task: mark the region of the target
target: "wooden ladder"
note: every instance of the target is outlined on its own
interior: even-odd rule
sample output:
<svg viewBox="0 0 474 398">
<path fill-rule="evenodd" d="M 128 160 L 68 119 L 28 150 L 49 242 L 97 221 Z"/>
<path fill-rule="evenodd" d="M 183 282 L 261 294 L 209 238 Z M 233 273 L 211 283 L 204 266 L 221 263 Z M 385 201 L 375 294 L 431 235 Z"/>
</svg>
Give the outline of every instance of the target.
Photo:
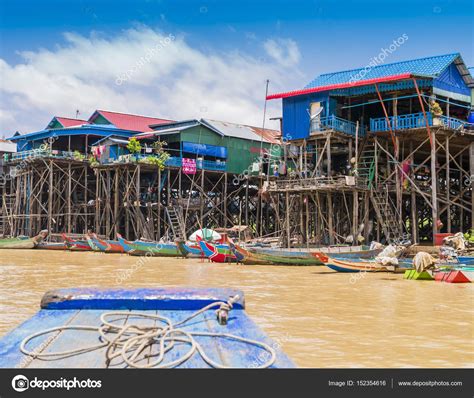
<svg viewBox="0 0 474 398">
<path fill-rule="evenodd" d="M 168 220 L 170 224 L 170 228 L 173 240 L 186 240 L 186 235 L 182 208 L 179 206 L 169 206 L 165 208 Z"/>
<path fill-rule="evenodd" d="M 10 195 L 4 194 L 1 199 L 0 214 L 0 234 L 5 236 L 11 234 L 13 229 L 13 208 L 15 197 L 14 195 Z"/>
<path fill-rule="evenodd" d="M 392 243 L 398 240 L 402 239 L 403 229 L 402 223 L 390 200 L 387 189 L 384 189 L 383 192 L 372 187 L 371 192 L 371 200 L 384 234 L 388 243 Z"/>
</svg>

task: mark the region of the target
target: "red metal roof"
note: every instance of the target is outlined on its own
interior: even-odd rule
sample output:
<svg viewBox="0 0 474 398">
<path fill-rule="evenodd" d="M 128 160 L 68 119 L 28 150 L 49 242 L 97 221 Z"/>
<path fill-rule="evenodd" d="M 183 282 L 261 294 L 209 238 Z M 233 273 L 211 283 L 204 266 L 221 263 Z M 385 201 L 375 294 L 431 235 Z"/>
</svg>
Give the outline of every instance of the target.
<svg viewBox="0 0 474 398">
<path fill-rule="evenodd" d="M 148 132 L 153 130 L 148 126 L 152 125 L 161 124 L 172 122 L 172 120 L 163 119 L 130 114 L 109 111 L 97 110 L 89 120 L 91 123 L 95 117 L 97 113 L 103 116 L 103 117 L 117 128 L 125 130 L 135 131 L 142 132 Z"/>
<path fill-rule="evenodd" d="M 267 100 L 297 96 L 317 92 L 335 90 L 361 86 L 370 85 L 378 83 L 383 83 L 400 80 L 408 79 L 413 77 L 413 75 L 409 73 L 395 75 L 382 77 L 378 78 L 338 84 L 334 84 L 325 86 L 315 87 L 287 92 L 281 93 L 271 94 L 267 96 Z"/>
<path fill-rule="evenodd" d="M 84 124 L 88 124 L 88 121 L 86 120 L 70 118 L 62 117 L 58 117 L 56 116 L 55 118 L 62 126 L 66 128 L 69 127 L 76 126 Z"/>
</svg>

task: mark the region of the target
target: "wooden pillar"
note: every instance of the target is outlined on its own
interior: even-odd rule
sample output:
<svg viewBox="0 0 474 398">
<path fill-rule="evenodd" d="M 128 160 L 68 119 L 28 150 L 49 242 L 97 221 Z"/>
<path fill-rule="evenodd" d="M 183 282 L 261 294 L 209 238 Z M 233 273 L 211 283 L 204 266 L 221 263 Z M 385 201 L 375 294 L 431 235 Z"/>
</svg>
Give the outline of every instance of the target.
<svg viewBox="0 0 474 398">
<path fill-rule="evenodd" d="M 67 196 L 66 201 L 67 199 L 67 223 L 66 227 L 68 234 L 71 233 L 71 218 L 72 208 L 71 203 L 72 185 L 71 164 L 69 161 L 68 165 L 68 169 Z"/>
<path fill-rule="evenodd" d="M 411 235 L 412 243 L 414 244 L 418 243 L 418 219 L 417 215 L 416 196 L 416 192 L 414 188 L 415 187 L 411 187 L 410 193 L 411 217 Z M 409 145 L 409 150 L 410 154 L 414 153 L 413 152 L 413 142 L 411 139 Z M 414 155 L 412 155 L 411 167 L 413 171 L 415 167 L 414 162 Z M 410 176 L 415 181 L 415 177 L 412 172 Z"/>
<path fill-rule="evenodd" d="M 470 172 L 470 176 L 471 182 L 474 175 L 474 142 L 470 142 L 469 153 Z M 474 228 L 474 194 L 472 194 L 471 197 L 471 228 Z"/>
<path fill-rule="evenodd" d="M 100 218 L 100 186 L 101 182 L 100 179 L 101 175 L 101 171 L 100 169 L 96 169 L 96 185 L 95 206 L 95 231 L 98 235 L 100 232 L 100 224 L 99 226 Z"/>
<path fill-rule="evenodd" d="M 449 137 L 450 136 L 446 135 L 445 149 L 446 163 L 446 189 L 447 207 L 446 211 L 447 217 L 447 232 L 450 233 L 452 228 L 451 220 L 450 191 L 450 156 L 449 141 Z"/>
<path fill-rule="evenodd" d="M 47 222 L 49 234 L 50 233 L 52 232 L 52 222 L 53 202 L 53 181 L 54 183 L 53 176 L 53 163 L 50 159 L 49 166 L 49 181 L 48 202 L 48 224 Z"/>
<path fill-rule="evenodd" d="M 432 132 L 431 149 L 431 185 L 432 207 L 433 233 L 434 234 L 438 232 L 438 216 L 439 218 L 438 210 L 437 187 L 437 181 L 438 181 L 436 169 L 437 156 L 436 147 L 436 137 L 434 132 Z"/>
<path fill-rule="evenodd" d="M 113 239 L 116 239 L 117 235 L 119 232 L 119 202 L 120 198 L 119 193 L 119 171 L 118 167 L 115 167 L 114 180 L 114 235 Z"/>
<path fill-rule="evenodd" d="M 359 206 L 359 202 L 358 193 L 355 189 L 353 192 L 353 222 L 352 220 L 353 228 L 353 232 L 352 230 L 353 238 L 353 245 L 357 245 L 358 228 L 359 218 L 358 220 Z"/>
<path fill-rule="evenodd" d="M 328 224 L 329 244 L 333 246 L 335 242 L 334 237 L 334 219 L 333 208 L 332 193 L 328 193 L 327 196 L 327 210 Z"/>
<path fill-rule="evenodd" d="M 326 148 L 327 158 L 327 176 L 330 177 L 331 177 L 331 172 L 332 168 L 331 161 L 331 137 L 329 133 L 327 139 L 328 140 Z"/>
<path fill-rule="evenodd" d="M 157 193 L 157 232 L 155 238 L 158 242 L 161 236 L 161 186 L 161 169 L 158 169 Z"/>
<path fill-rule="evenodd" d="M 286 219 L 286 231 L 287 243 L 287 247 L 290 248 L 291 246 L 290 227 L 290 217 L 289 198 L 289 193 L 287 190 L 285 193 L 285 201 L 286 207 L 285 211 Z"/>
</svg>

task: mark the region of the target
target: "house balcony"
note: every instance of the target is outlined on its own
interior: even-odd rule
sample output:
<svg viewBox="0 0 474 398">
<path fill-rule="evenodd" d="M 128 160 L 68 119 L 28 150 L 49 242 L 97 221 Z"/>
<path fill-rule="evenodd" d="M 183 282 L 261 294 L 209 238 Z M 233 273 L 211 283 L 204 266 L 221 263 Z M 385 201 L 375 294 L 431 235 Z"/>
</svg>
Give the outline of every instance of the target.
<svg viewBox="0 0 474 398">
<path fill-rule="evenodd" d="M 226 161 L 215 161 L 199 159 L 196 159 L 196 169 L 203 170 L 215 171 L 226 172 Z M 152 156 L 143 154 L 137 155 L 132 155 L 128 154 L 119 156 L 117 160 L 110 159 L 106 162 L 100 162 L 104 165 L 109 164 L 132 163 L 141 162 L 146 163 L 147 157 Z M 168 167 L 182 168 L 182 157 L 171 157 L 167 159 L 165 165 Z"/>
<path fill-rule="evenodd" d="M 43 159 L 48 158 L 68 160 L 80 160 L 76 158 L 77 153 L 71 151 L 53 150 L 35 149 L 24 151 L 8 154 L 5 163 L 9 163 L 26 162 L 32 161 L 36 159 Z"/>
<path fill-rule="evenodd" d="M 399 130 L 418 129 L 427 127 L 423 112 L 418 113 L 408 114 L 396 116 L 390 116 L 389 119 L 392 130 Z M 429 112 L 426 113 L 429 126 L 441 126 L 449 129 L 458 130 L 462 129 L 470 123 L 451 117 L 443 116 L 435 117 Z M 384 118 L 370 118 L 370 131 L 375 132 L 386 132 L 391 131 L 387 122 L 387 118 L 383 117 Z"/>
<path fill-rule="evenodd" d="M 311 123 L 311 134 L 315 134 L 326 131 L 331 130 L 343 133 L 350 135 L 355 136 L 357 127 L 356 123 L 352 122 L 348 120 L 337 117 L 335 115 L 325 116 L 327 117 L 315 118 Z M 363 126 L 359 125 L 358 136 L 365 136 L 365 131 Z"/>
</svg>

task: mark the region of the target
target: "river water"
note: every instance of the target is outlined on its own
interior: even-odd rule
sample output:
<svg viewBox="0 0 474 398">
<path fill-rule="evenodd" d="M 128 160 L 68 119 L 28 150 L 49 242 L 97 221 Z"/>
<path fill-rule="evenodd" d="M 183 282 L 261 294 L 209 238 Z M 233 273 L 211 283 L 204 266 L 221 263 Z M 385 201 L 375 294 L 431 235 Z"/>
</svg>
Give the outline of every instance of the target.
<svg viewBox="0 0 474 398">
<path fill-rule="evenodd" d="M 4 334 L 35 313 L 44 292 L 50 289 L 85 286 L 116 287 L 164 287 L 168 286 L 229 287 L 242 289 L 245 294 L 248 313 L 260 326 L 300 367 L 471 367 L 474 363 L 474 286 L 470 284 L 453 284 L 424 281 L 406 281 L 399 275 L 385 273 L 369 274 L 339 274 L 322 267 L 250 266 L 204 263 L 197 259 L 147 258 L 138 264 L 139 258 L 115 254 L 41 251 L 37 250 L 0 250 L 0 335 Z"/>
</svg>

